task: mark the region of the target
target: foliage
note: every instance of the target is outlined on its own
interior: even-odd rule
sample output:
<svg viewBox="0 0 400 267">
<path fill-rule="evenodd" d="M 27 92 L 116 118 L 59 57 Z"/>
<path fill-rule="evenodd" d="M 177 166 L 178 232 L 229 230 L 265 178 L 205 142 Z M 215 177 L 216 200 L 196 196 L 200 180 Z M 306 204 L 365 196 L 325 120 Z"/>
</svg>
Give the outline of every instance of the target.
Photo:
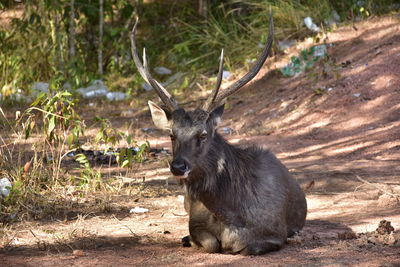
<svg viewBox="0 0 400 267">
<path fill-rule="evenodd" d="M 50 214 L 58 213 L 65 202 L 71 195 L 78 194 L 80 198 L 86 198 L 94 192 L 115 192 L 119 188 L 112 185 L 112 179 L 105 179 L 99 170 L 92 167 L 87 157 L 82 154 L 78 154 L 75 159 L 79 164 L 76 175 L 65 174 L 68 167 L 63 164 L 63 160 L 71 148 L 79 147 L 85 132 L 86 127 L 75 109 L 76 101 L 68 91 L 57 90 L 55 86 L 52 90 L 58 93 L 39 94 L 31 106 L 22 113 L 18 112 L 15 121 L 8 120 L 2 109 L 0 113 L 6 122 L 6 126 L 2 126 L 5 134 L 0 135 L 0 177 L 8 177 L 12 183 L 11 193 L 6 197 L 0 200 L 0 223 L 27 218 L 39 219 Z M 104 119 L 99 119 L 101 124 L 100 129 L 101 134 L 97 136 L 96 141 L 108 145 L 118 145 L 123 139 L 128 145 L 138 146 L 133 137 L 114 129 L 109 121 Z M 135 154 L 123 149 L 117 154 L 120 167 L 126 169 L 135 163 L 142 163 L 146 158 L 148 147 L 148 143 L 139 147 Z M 31 144 L 31 148 L 25 148 L 27 144 Z M 64 188 L 69 188 L 67 194 Z"/>
<path fill-rule="evenodd" d="M 85 155 L 81 153 L 76 155 L 75 160 L 80 164 L 80 168 L 77 170 L 81 170 L 79 179 L 78 186 L 85 189 L 92 189 L 96 190 L 101 188 L 102 180 L 101 174 L 99 170 L 94 170 L 90 165 L 89 161 Z"/>
<path fill-rule="evenodd" d="M 139 146 L 132 136 L 128 135 L 121 131 L 113 127 L 111 123 L 108 119 L 102 118 L 97 116 L 94 120 L 100 123 L 100 129 L 96 135 L 95 140 L 98 143 L 102 142 L 108 145 L 114 146 L 118 144 L 121 140 L 125 140 L 128 148 L 122 148 L 119 152 L 115 152 L 116 159 L 119 166 L 123 168 L 131 166 L 133 162 L 137 162 L 142 163 L 146 158 L 146 153 L 151 145 L 147 142 Z"/>
<path fill-rule="evenodd" d="M 137 162 L 142 163 L 146 158 L 146 153 L 147 153 L 150 146 L 151 145 L 147 142 L 139 146 L 134 147 L 137 149 L 133 150 L 128 148 L 124 148 L 120 150 L 120 151 L 117 155 L 117 161 L 120 165 L 122 167 L 126 167 L 131 166 L 133 162 Z"/>
<path fill-rule="evenodd" d="M 112 126 L 111 122 L 107 119 L 96 116 L 95 121 L 100 123 L 100 129 L 96 135 L 95 140 L 96 142 L 100 142 L 102 141 L 107 144 L 114 146 L 124 137 L 124 133 L 112 127 Z"/>
<path fill-rule="evenodd" d="M 331 15 L 334 8 L 344 18 L 352 19 L 357 16 L 367 16 L 385 11 L 395 0 L 361 1 L 304 0 L 300 1 L 274 0 L 247 0 L 211 1 L 206 19 L 198 14 L 196 8 L 197 1 L 153 1 L 149 2 L 139 1 L 117 0 L 105 1 L 104 12 L 105 23 L 102 44 L 98 43 L 99 15 L 99 0 L 74 0 L 75 6 L 71 6 L 71 0 L 30 0 L 17 5 L 15 1 L 3 1 L 0 7 L 4 11 L 23 7 L 22 16 L 14 18 L 9 25 L 0 26 L 0 41 L 2 48 L 0 52 L 0 93 L 4 96 L 12 96 L 19 88 L 26 92 L 32 82 L 57 80 L 61 82 L 69 81 L 74 88 L 99 78 L 114 80 L 116 75 L 130 77 L 130 82 L 123 89 L 134 93 L 142 82 L 133 65 L 130 55 L 130 45 L 128 36 L 136 15 L 140 15 L 141 23 L 138 43 L 148 49 L 151 65 L 164 65 L 176 71 L 193 73 L 215 71 L 220 50 L 225 47 L 227 68 L 232 69 L 238 65 L 246 64 L 246 59 L 257 54 L 258 46 L 266 39 L 269 8 L 271 7 L 275 16 L 276 40 L 300 37 L 310 34 L 303 24 L 303 18 L 310 15 L 317 24 L 321 23 Z M 103 63 L 105 76 L 101 78 L 97 71 L 97 50 L 102 47 L 104 58 Z M 72 42 L 75 46 L 76 54 L 70 54 Z M 71 14 L 76 18 L 71 20 Z"/>
<path fill-rule="evenodd" d="M 48 142 L 56 147 L 65 142 L 70 146 L 72 146 L 76 144 L 80 135 L 82 135 L 84 130 L 84 126 L 74 108 L 75 103 L 70 92 L 66 91 L 59 91 L 53 96 L 49 96 L 44 93 L 40 93 L 37 97 L 35 101 L 31 104 L 31 108 L 27 109 L 26 113 L 28 117 L 24 124 L 25 132 L 25 138 L 29 137 L 31 131 L 35 124 L 35 119 L 38 115 L 33 111 L 39 111 L 42 119 L 44 132 L 44 136 L 46 136 Z"/>
<path fill-rule="evenodd" d="M 331 6 L 336 9 L 342 18 L 353 19 L 357 16 L 367 17 L 374 14 L 381 14 L 389 11 L 397 1 L 393 0 L 359 0 L 337 1 L 331 1 L 330 2 Z"/>
<path fill-rule="evenodd" d="M 98 77 L 97 71 L 96 52 L 97 44 L 98 14 L 98 1 L 76 0 L 74 5 L 75 19 L 71 25 L 70 15 L 71 11 L 70 1 L 64 0 L 48 1 L 36 0 L 24 1 L 22 16 L 14 18 L 8 27 L 0 27 L 0 41 L 2 48 L 0 52 L 0 93 L 7 97 L 14 94 L 19 87 L 27 92 L 30 84 L 36 81 L 50 81 L 56 79 L 63 81 L 69 81 L 74 86 L 80 86 Z M 105 64 L 112 71 L 121 71 L 122 65 L 118 64 L 121 49 L 124 58 L 129 50 L 129 42 L 120 42 L 127 36 L 129 23 L 133 15 L 133 7 L 128 0 L 106 1 L 104 10 L 107 21 L 106 33 L 104 38 Z M 72 37 L 75 41 L 76 53 L 72 56 L 69 52 Z M 73 23 L 76 27 L 74 36 L 70 33 Z M 19 6 L 3 6 L 3 9 L 20 7 Z"/>
</svg>

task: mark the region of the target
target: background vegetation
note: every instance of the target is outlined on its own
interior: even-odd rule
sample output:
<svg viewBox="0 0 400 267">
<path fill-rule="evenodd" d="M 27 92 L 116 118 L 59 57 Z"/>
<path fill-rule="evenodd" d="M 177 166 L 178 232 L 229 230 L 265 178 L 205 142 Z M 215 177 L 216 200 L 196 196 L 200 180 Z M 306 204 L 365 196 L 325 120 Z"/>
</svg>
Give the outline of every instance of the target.
<svg viewBox="0 0 400 267">
<path fill-rule="evenodd" d="M 396 1 L 388 0 L 343 1 L 323 0 L 298 0 L 294 1 L 282 0 L 208 0 L 167 1 L 113 0 L 26 0 L 19 3 L 11 0 L 0 2 L 0 13 L 14 9 L 21 10 L 21 15 L 7 22 L 3 21 L 0 26 L 0 92 L 4 97 L 11 96 L 18 90 L 28 91 L 33 82 L 41 81 L 50 82 L 60 85 L 67 81 L 71 84 L 73 89 L 100 78 L 113 88 L 118 87 L 129 92 L 141 90 L 140 81 L 130 55 L 129 32 L 137 16 L 141 16 L 139 43 L 147 48 L 151 66 L 165 66 L 176 72 L 180 71 L 193 73 L 215 71 L 217 59 L 221 49 L 225 47 L 227 66 L 230 70 L 239 65 L 247 64 L 245 59 L 256 54 L 259 43 L 265 39 L 267 33 L 268 11 L 271 5 L 274 14 L 276 30 L 275 40 L 301 38 L 311 33 L 304 25 L 303 19 L 310 15 L 319 26 L 331 18 L 333 9 L 339 14 L 342 20 L 352 20 L 358 17 L 369 16 L 390 10 L 390 6 Z M 200 2 L 208 2 L 205 11 L 199 11 L 198 7 Z M 114 81 L 124 77 L 131 78 L 121 84 Z"/>
</svg>

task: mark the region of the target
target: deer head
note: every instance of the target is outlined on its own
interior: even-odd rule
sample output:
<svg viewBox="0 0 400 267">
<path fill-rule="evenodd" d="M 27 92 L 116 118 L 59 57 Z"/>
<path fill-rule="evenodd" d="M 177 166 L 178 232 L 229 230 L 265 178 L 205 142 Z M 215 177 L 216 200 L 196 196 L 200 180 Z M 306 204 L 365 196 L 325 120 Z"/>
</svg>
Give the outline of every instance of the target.
<svg viewBox="0 0 400 267">
<path fill-rule="evenodd" d="M 223 91 L 219 91 L 222 81 L 224 50 L 221 53 L 216 85 L 210 95 L 201 108 L 198 108 L 192 111 L 185 111 L 160 83 L 155 80 L 151 75 L 148 67 L 145 49 L 143 49 L 143 64 L 138 55 L 135 38 L 138 20 L 136 22 L 131 33 L 131 41 L 132 55 L 136 66 L 142 77 L 156 92 L 166 107 L 161 108 L 152 101 L 148 102 L 154 124 L 159 128 L 170 130 L 170 134 L 173 148 L 173 159 L 170 165 L 171 172 L 175 175 L 186 177 L 194 170 L 200 168 L 209 158 L 210 149 L 216 149 L 213 145 L 220 139 L 216 133 L 216 129 L 221 119 L 224 108 L 224 100 L 242 87 L 254 78 L 260 70 L 269 55 L 272 46 L 273 38 L 273 18 L 271 13 L 270 16 L 269 35 L 265 47 L 252 68 L 245 75 Z"/>
</svg>

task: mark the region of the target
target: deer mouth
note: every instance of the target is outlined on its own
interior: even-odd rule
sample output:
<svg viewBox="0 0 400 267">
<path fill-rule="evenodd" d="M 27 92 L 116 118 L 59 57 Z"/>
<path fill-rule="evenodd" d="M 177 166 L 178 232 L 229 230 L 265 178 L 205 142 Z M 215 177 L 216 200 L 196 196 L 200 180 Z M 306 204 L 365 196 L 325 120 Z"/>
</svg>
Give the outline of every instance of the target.
<svg viewBox="0 0 400 267">
<path fill-rule="evenodd" d="M 180 173 L 178 174 L 177 172 L 177 174 L 173 173 L 174 177 L 178 179 L 187 179 L 190 173 L 190 170 L 186 171 L 182 174 L 183 173 Z"/>
</svg>

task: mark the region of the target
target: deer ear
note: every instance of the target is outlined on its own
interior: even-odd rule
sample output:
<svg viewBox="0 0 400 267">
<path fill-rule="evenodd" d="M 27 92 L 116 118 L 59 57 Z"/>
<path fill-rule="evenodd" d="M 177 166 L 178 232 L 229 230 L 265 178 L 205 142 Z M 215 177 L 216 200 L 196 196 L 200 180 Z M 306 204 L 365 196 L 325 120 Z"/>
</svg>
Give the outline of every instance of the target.
<svg viewBox="0 0 400 267">
<path fill-rule="evenodd" d="M 169 129 L 171 128 L 171 124 L 168 118 L 168 116 L 165 110 L 164 110 L 152 101 L 148 101 L 148 104 L 151 112 L 152 118 L 153 121 L 156 127 L 160 129 Z"/>
<path fill-rule="evenodd" d="M 217 107 L 213 110 L 211 112 L 208 119 L 209 121 L 211 120 L 213 122 L 214 126 L 218 126 L 220 124 L 222 115 L 224 111 L 224 105 L 226 104 L 223 104 Z"/>
</svg>

